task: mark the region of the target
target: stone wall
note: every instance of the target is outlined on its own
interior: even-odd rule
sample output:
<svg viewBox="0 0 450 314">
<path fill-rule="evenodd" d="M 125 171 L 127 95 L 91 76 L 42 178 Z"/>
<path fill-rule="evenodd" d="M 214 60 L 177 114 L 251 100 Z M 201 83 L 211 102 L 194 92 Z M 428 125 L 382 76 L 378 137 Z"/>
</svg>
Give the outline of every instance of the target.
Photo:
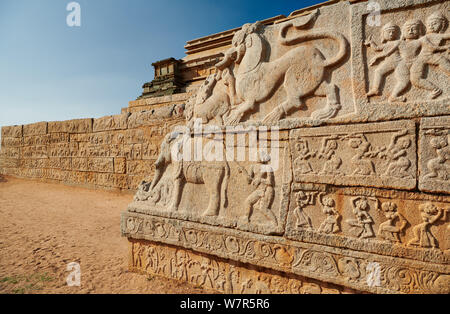
<svg viewBox="0 0 450 314">
<path fill-rule="evenodd" d="M 232 37 L 233 44 L 215 66 L 215 74 L 204 81 L 186 104 L 189 126 L 199 119 L 214 132 L 201 134 L 196 128 L 182 136 L 175 134 L 163 142 L 158 165 L 152 183 L 141 185 L 133 201 L 122 214 L 122 234 L 131 241 L 130 270 L 163 275 L 225 292 L 280 292 L 277 287 L 297 293 L 307 292 L 312 281 L 319 286 L 315 293 L 326 291 L 329 284 L 339 293 L 344 290 L 374 293 L 450 293 L 450 184 L 450 113 L 448 1 L 420 0 L 377 0 L 380 9 L 376 15 L 365 1 L 332 1 L 296 12 L 270 25 L 259 22 L 243 25 Z M 207 152 L 215 151 L 218 158 L 194 159 L 187 139 L 196 139 Z M 183 161 L 173 160 L 169 153 L 173 147 L 183 147 Z M 271 271 L 283 273 L 274 280 Z M 289 285 L 306 289 L 289 289 Z"/>
<path fill-rule="evenodd" d="M 94 119 L 83 119 L 55 122 L 43 122 L 25 125 L 2 127 L 0 158 L 0 173 L 17 177 L 37 179 L 96 188 L 131 190 L 135 190 L 141 181 L 151 176 L 154 170 L 154 164 L 159 152 L 160 143 L 166 134 L 173 126 L 184 122 L 182 106 L 171 105 L 157 108 L 153 110 L 122 114 Z"/>
</svg>

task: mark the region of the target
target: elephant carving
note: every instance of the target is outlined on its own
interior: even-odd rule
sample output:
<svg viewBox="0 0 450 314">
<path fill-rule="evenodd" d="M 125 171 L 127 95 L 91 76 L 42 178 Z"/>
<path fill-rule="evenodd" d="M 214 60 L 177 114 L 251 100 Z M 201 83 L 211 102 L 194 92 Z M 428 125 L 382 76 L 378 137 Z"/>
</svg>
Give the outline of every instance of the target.
<svg viewBox="0 0 450 314">
<path fill-rule="evenodd" d="M 349 49 L 347 41 L 343 35 L 335 31 L 321 30 L 303 30 L 311 25 L 319 14 L 318 10 L 305 17 L 301 17 L 285 23 L 280 29 L 276 44 L 283 46 L 297 45 L 279 58 L 272 61 L 266 61 L 268 52 L 264 39 L 260 32 L 263 26 L 259 21 L 253 24 L 245 24 L 234 36 L 232 40 L 232 46 L 225 54 L 223 60 L 216 64 L 217 73 L 204 85 L 210 88 L 207 94 L 200 88 L 199 95 L 207 95 L 204 101 L 196 101 L 196 108 L 197 116 L 203 118 L 207 117 L 218 116 L 228 125 L 234 125 L 240 122 L 246 113 L 255 110 L 256 106 L 269 100 L 282 85 L 287 95 L 286 99 L 264 118 L 263 123 L 271 124 L 288 115 L 292 109 L 300 109 L 304 104 L 305 97 L 312 96 L 327 96 L 327 107 L 314 111 L 311 117 L 315 119 L 328 119 L 334 117 L 341 108 L 339 101 L 339 87 L 328 81 L 327 74 L 333 68 L 343 61 Z M 332 58 L 325 58 L 322 52 L 317 48 L 299 44 L 319 39 L 330 39 L 336 41 L 339 47 L 337 53 Z M 288 30 L 301 30 L 300 34 L 290 38 L 286 37 Z M 222 105 L 222 110 L 217 109 Z"/>
<path fill-rule="evenodd" d="M 226 162 L 208 163 L 202 162 L 180 160 L 173 160 L 173 153 L 177 155 L 182 154 L 183 140 L 182 134 L 175 132 L 167 134 L 161 145 L 161 152 L 155 164 L 156 168 L 155 174 L 151 184 L 143 182 L 139 190 L 137 201 L 143 201 L 154 195 L 156 191 L 163 175 L 167 170 L 169 165 L 172 165 L 169 178 L 173 183 L 171 198 L 168 202 L 169 211 L 178 211 L 184 184 L 187 183 L 200 184 L 204 184 L 209 193 L 209 201 L 207 209 L 204 211 L 203 216 L 218 216 L 221 209 L 227 208 L 227 189 L 230 172 L 229 166 Z"/>
</svg>

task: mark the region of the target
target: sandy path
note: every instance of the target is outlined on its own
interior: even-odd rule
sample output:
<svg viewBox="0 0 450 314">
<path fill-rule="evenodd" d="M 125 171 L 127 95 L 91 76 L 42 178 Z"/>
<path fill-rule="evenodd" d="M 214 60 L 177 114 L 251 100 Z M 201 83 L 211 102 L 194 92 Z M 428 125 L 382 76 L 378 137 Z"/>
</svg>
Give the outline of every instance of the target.
<svg viewBox="0 0 450 314">
<path fill-rule="evenodd" d="M 0 293 L 201 293 L 202 291 L 182 283 L 157 277 L 150 278 L 127 272 L 127 239 L 120 237 L 120 214 L 132 200 L 133 195 L 44 183 L 7 177 L 0 181 Z M 81 267 L 81 287 L 67 287 L 66 279 L 70 272 L 66 268 L 70 262 L 78 262 Z"/>
</svg>

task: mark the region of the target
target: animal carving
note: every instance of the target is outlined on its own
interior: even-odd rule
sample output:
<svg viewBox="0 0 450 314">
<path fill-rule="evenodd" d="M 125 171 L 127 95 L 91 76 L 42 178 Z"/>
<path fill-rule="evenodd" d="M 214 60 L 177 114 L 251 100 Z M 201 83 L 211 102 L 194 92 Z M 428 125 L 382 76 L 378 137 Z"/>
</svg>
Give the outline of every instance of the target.
<svg viewBox="0 0 450 314">
<path fill-rule="evenodd" d="M 337 32 L 323 30 L 303 31 L 300 35 L 290 38 L 285 37 L 288 29 L 292 28 L 296 30 L 305 28 L 317 17 L 318 11 L 305 17 L 299 18 L 285 24 L 280 30 L 278 44 L 286 46 L 296 45 L 308 41 L 323 39 L 332 39 L 338 43 L 339 49 L 335 56 L 327 59 L 319 49 L 303 46 L 298 46 L 290 50 L 278 59 L 271 61 L 265 61 L 267 52 L 263 38 L 258 32 L 262 26 L 260 22 L 245 25 L 233 37 L 232 46 L 225 54 L 224 59 L 216 65 L 219 76 L 222 71 L 227 70 L 233 79 L 229 79 L 228 90 L 232 105 L 236 104 L 225 118 L 227 124 L 238 124 L 246 113 L 255 109 L 257 105 L 269 100 L 282 84 L 287 96 L 285 100 L 263 119 L 263 123 L 274 123 L 290 113 L 293 108 L 299 109 L 303 106 L 305 97 L 314 95 L 327 97 L 327 106 L 312 113 L 312 119 L 325 119 L 334 117 L 341 107 L 338 98 L 338 87 L 326 81 L 326 75 L 332 67 L 339 64 L 347 54 L 348 44 L 344 36 Z M 235 77 L 232 70 L 236 71 Z"/>
<path fill-rule="evenodd" d="M 231 105 L 231 99 L 229 95 L 228 84 L 229 77 L 228 75 L 229 71 L 224 71 L 223 73 L 210 75 L 207 78 L 199 88 L 196 94 L 193 98 L 189 100 L 187 119 L 191 124 L 187 125 L 192 128 L 192 125 L 196 119 L 201 119 L 203 124 L 207 124 L 209 122 L 214 120 L 219 125 L 223 125 L 224 123 L 223 117 L 229 112 Z"/>
<path fill-rule="evenodd" d="M 185 161 L 180 156 L 179 160 L 173 160 L 173 152 L 182 154 L 183 138 L 179 133 L 173 132 L 167 135 L 163 141 L 160 154 L 155 164 L 156 168 L 154 178 L 150 185 L 144 186 L 141 194 L 149 193 L 151 196 L 158 185 L 165 171 L 167 171 L 169 164 L 172 168 L 170 178 L 173 182 L 173 187 L 172 198 L 168 205 L 169 211 L 177 211 L 180 203 L 184 183 L 204 184 L 209 193 L 209 204 L 202 216 L 218 216 L 220 209 L 227 207 L 227 189 L 230 170 L 226 162 L 211 163 L 204 163 L 192 161 Z"/>
</svg>

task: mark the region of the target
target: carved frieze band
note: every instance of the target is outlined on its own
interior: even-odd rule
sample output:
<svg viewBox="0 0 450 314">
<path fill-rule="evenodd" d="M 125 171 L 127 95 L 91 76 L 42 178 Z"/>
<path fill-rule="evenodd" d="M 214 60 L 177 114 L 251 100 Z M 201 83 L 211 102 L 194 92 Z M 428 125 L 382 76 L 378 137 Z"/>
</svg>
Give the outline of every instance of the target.
<svg viewBox="0 0 450 314">
<path fill-rule="evenodd" d="M 290 138 L 293 172 L 295 182 L 308 182 L 341 185 L 369 186 L 390 188 L 411 189 L 416 188 L 416 162 L 415 125 L 413 121 L 397 121 L 371 124 L 334 126 L 315 128 L 298 129 L 291 131 Z"/>
<path fill-rule="evenodd" d="M 122 216 L 121 226 L 123 236 L 134 239 L 142 239 L 169 244 L 220 257 L 307 277 L 348 287 L 359 290 L 380 293 L 448 293 L 450 268 L 446 265 L 422 262 L 330 247 L 321 245 L 289 241 L 279 237 L 259 235 L 221 228 L 216 228 L 189 222 L 125 212 Z M 375 267 L 379 276 L 375 283 L 369 279 L 373 274 L 370 267 Z"/>
<path fill-rule="evenodd" d="M 130 267 L 132 271 L 148 275 L 158 275 L 188 283 L 201 288 L 228 294 L 328 294 L 355 293 L 352 289 L 346 288 L 309 279 L 264 269 L 250 269 L 239 263 L 230 263 L 229 261 L 199 253 L 187 249 L 141 240 L 130 240 Z"/>
</svg>

